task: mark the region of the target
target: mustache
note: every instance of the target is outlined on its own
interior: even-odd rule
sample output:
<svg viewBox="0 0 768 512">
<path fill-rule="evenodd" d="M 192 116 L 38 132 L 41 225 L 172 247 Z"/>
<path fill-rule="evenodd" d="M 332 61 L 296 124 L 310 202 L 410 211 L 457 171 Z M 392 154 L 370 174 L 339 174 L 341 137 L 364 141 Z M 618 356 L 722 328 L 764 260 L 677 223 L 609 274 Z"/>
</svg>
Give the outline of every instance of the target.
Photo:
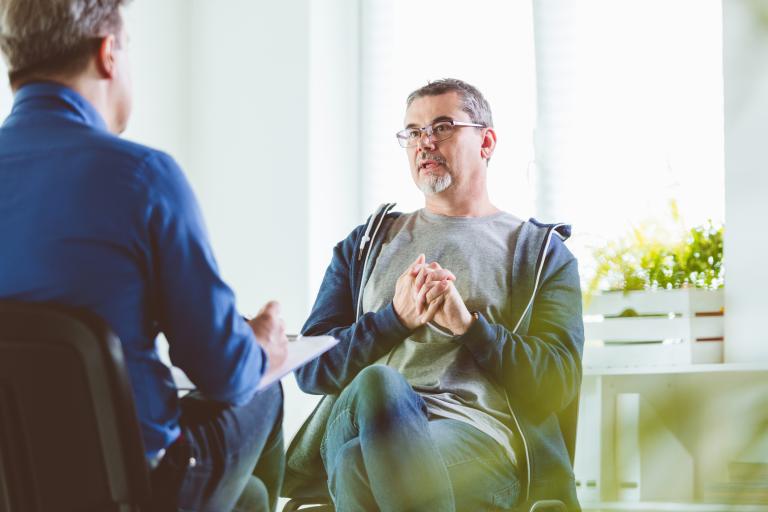
<svg viewBox="0 0 768 512">
<path fill-rule="evenodd" d="M 437 154 L 430 154 L 424 151 L 419 154 L 417 160 L 419 163 L 427 160 L 431 160 L 437 163 L 442 165 L 446 164 L 446 159 L 441 156 Z"/>
</svg>

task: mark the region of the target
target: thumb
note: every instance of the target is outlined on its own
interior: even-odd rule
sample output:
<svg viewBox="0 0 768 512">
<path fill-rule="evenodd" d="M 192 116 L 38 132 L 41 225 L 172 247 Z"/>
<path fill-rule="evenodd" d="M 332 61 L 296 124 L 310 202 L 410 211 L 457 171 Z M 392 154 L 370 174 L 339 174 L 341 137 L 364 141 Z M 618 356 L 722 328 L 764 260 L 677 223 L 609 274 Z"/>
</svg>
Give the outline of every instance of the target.
<svg viewBox="0 0 768 512">
<path fill-rule="evenodd" d="M 279 302 L 273 300 L 266 303 L 262 309 L 262 313 L 268 313 L 275 316 L 279 316 L 281 308 Z"/>
</svg>

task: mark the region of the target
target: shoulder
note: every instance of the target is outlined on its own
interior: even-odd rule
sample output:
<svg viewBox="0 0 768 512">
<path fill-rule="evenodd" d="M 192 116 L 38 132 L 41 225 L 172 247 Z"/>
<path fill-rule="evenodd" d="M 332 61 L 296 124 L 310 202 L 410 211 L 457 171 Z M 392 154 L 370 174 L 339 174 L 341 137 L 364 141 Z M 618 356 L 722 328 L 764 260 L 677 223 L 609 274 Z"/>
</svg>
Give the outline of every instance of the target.
<svg viewBox="0 0 768 512">
<path fill-rule="evenodd" d="M 552 232 L 563 241 L 567 240 L 572 235 L 572 228 L 570 224 L 564 223 L 543 223 L 534 218 L 530 218 L 526 223 L 533 229 L 540 231 L 538 232 L 547 233 Z"/>
<path fill-rule="evenodd" d="M 571 224 L 563 223 L 543 223 L 533 218 L 531 218 L 522 225 L 518 242 L 520 246 L 519 250 L 526 252 L 531 262 L 540 261 L 541 256 L 546 255 L 547 267 L 554 267 L 558 268 L 567 264 L 571 261 L 575 261 L 575 257 L 565 244 L 572 234 Z"/>
<path fill-rule="evenodd" d="M 190 193 L 188 183 L 180 167 L 170 155 L 157 149 L 121 138 L 107 132 L 88 127 L 82 130 L 72 130 L 63 137 L 60 143 L 76 152 L 78 157 L 83 164 L 83 172 L 88 173 L 90 177 L 100 182 L 104 181 L 137 191 L 145 201 L 151 201 L 159 195 L 171 194 L 180 197 L 187 197 Z"/>
<path fill-rule="evenodd" d="M 150 190 L 152 196 L 156 197 L 160 196 L 185 197 L 193 194 L 186 176 L 180 166 L 172 156 L 163 151 L 129 141 L 118 139 L 119 143 L 114 145 L 115 151 L 133 160 L 137 178 L 143 181 Z"/>
<path fill-rule="evenodd" d="M 168 154 L 160 150 L 141 144 L 104 132 L 90 132 L 89 141 L 85 143 L 88 147 L 108 157 L 116 163 L 122 163 L 131 167 L 148 178 L 177 177 L 181 170 L 177 162 Z"/>
<path fill-rule="evenodd" d="M 131 179 L 138 187 L 144 190 L 143 194 L 147 202 L 145 206 L 153 212 L 157 208 L 172 216 L 197 215 L 197 201 L 193 190 L 185 174 L 175 159 L 166 152 L 113 136 L 109 141 L 105 139 L 103 149 L 110 151 L 110 162 L 114 162 L 115 167 L 120 167 L 126 173 L 130 173 Z"/>
</svg>

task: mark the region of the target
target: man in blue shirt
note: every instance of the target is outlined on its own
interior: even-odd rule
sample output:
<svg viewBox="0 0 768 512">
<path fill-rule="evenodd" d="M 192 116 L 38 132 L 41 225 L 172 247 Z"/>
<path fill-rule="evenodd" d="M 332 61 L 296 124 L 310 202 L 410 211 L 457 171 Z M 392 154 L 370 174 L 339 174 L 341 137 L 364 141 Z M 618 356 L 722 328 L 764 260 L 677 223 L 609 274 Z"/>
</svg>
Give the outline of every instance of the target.
<svg viewBox="0 0 768 512">
<path fill-rule="evenodd" d="M 178 165 L 166 154 L 116 137 L 125 129 L 131 109 L 131 90 L 121 9 L 126 0 L 6 0 L 0 4 L 0 40 L 15 98 L 12 112 L 0 129 L 0 299 L 64 304 L 89 309 L 104 318 L 121 339 L 153 479 L 153 500 L 160 506 L 192 510 L 231 510 L 246 485 L 262 487 L 250 498 L 264 497 L 260 506 L 274 508 L 282 477 L 282 393 L 278 384 L 256 393 L 263 374 L 284 360 L 287 341 L 277 303 L 266 304 L 258 316 L 248 322 L 236 311 L 233 293 L 219 275 L 194 195 Z M 155 339 L 161 331 L 168 337 L 171 358 L 197 386 L 199 393 L 180 401 L 170 373 L 158 356 Z"/>
</svg>

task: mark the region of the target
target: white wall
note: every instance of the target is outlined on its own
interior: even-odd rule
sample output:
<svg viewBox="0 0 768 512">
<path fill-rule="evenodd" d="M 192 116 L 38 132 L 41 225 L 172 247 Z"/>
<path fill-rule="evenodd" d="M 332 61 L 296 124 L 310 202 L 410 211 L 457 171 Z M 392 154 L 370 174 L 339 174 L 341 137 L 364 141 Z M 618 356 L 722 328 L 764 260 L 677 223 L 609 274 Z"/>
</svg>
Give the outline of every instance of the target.
<svg viewBox="0 0 768 512">
<path fill-rule="evenodd" d="M 768 267 L 765 263 L 768 252 L 768 238 L 763 234 L 764 222 L 768 217 L 768 147 L 765 140 L 768 129 L 768 47 L 768 1 L 723 0 L 724 28 L 726 204 L 725 257 L 726 267 L 726 308 L 725 359 L 730 362 L 768 361 L 768 334 L 762 321 L 768 310 Z"/>
<path fill-rule="evenodd" d="M 253 314 L 266 300 L 279 299 L 288 331 L 297 333 L 308 313 L 310 212 L 309 207 L 309 31 L 310 1 L 275 2 L 186 0 L 185 7 L 188 16 L 187 41 L 187 69 L 182 86 L 187 96 L 186 109 L 188 172 L 202 205 L 214 248 L 224 277 L 236 292 L 240 309 L 244 314 Z M 290 378 L 285 380 L 286 398 L 284 429 L 289 436 L 298 428 L 312 405 Z"/>
<path fill-rule="evenodd" d="M 10 112 L 13 100 L 10 88 L 7 79 L 7 69 L 4 60 L 0 58 L 0 120 L 4 120 Z"/>
<path fill-rule="evenodd" d="M 187 65 L 186 61 L 189 13 L 186 0 L 165 0 L 161 2 L 135 1 L 125 11 L 126 25 L 128 32 L 134 98 L 132 118 L 123 137 L 161 149 L 174 157 L 185 168 L 188 163 L 188 134 L 186 128 L 190 121 L 189 97 L 186 86 Z"/>
<path fill-rule="evenodd" d="M 253 314 L 269 299 L 279 299 L 289 331 L 298 331 L 308 311 L 307 287 L 308 269 L 308 166 L 309 2 L 294 2 L 283 4 L 237 0 L 214 2 L 203 0 L 170 0 L 162 2 L 135 1 L 127 10 L 134 84 L 134 112 L 125 137 L 166 150 L 182 164 L 200 201 L 218 262 L 225 279 L 235 289 L 242 312 Z"/>
<path fill-rule="evenodd" d="M 289 331 L 297 331 L 307 313 L 308 167 L 308 108 L 309 4 L 305 1 L 274 3 L 233 0 L 218 2 L 186 1 L 189 12 L 188 47 L 189 68 L 183 85 L 189 98 L 185 106 L 189 114 L 189 163 L 187 168 L 202 204 L 214 247 L 225 279 L 236 289 L 241 309 L 246 313 L 253 313 L 270 298 L 280 299 Z"/>
<path fill-rule="evenodd" d="M 356 0 L 338 0 L 331 2 L 311 2 L 309 100 L 309 256 L 309 285 L 307 291 L 309 305 L 313 303 L 335 244 L 346 236 L 367 214 L 361 207 L 360 185 L 361 181 L 360 138 L 360 45 L 360 3 Z"/>
</svg>

